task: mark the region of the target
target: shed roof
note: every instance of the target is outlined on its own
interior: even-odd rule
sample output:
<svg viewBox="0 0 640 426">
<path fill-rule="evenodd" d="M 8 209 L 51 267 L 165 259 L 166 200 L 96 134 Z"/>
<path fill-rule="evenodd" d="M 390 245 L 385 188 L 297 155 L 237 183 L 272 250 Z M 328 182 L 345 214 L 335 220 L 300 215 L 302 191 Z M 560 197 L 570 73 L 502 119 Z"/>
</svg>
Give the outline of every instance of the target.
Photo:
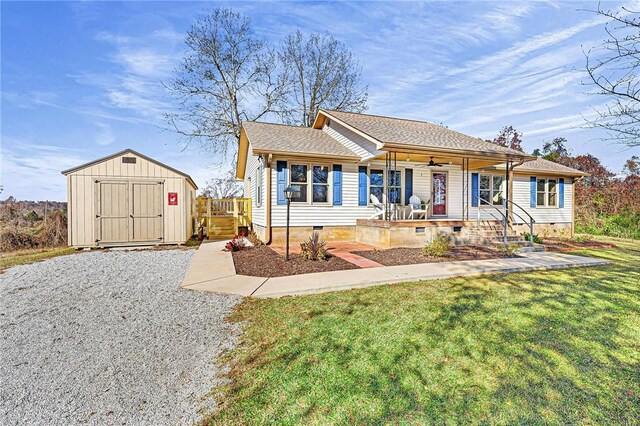
<svg viewBox="0 0 640 426">
<path fill-rule="evenodd" d="M 278 124 L 254 122 L 244 122 L 243 127 L 254 153 L 281 153 L 304 154 L 333 157 L 359 158 L 356 154 L 321 130 L 311 128 Z"/>
<path fill-rule="evenodd" d="M 494 144 L 475 137 L 469 136 L 429 122 L 365 114 L 328 110 L 321 110 L 314 124 L 315 128 L 321 128 L 324 123 L 323 115 L 342 123 L 361 132 L 383 145 L 406 145 L 410 147 L 421 147 L 454 151 L 472 151 L 521 158 L 533 158 L 532 156 L 523 152 Z"/>
<path fill-rule="evenodd" d="M 80 170 L 123 155 L 128 154 L 133 154 L 158 165 L 174 172 L 186 178 L 192 185 L 196 190 L 198 187 L 193 180 L 189 175 L 174 168 L 158 161 L 138 152 L 131 149 L 126 149 L 115 153 L 92 161 L 60 172 L 64 175 L 66 175 Z"/>
</svg>

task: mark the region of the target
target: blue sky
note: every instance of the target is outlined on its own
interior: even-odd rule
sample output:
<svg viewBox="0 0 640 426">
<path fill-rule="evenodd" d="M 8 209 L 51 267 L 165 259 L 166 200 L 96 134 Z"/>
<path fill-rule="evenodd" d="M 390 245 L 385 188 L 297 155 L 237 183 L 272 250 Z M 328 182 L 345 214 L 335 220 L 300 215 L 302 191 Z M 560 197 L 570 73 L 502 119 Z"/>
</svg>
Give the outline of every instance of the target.
<svg viewBox="0 0 640 426">
<path fill-rule="evenodd" d="M 605 37 L 602 19 L 581 9 L 595 9 L 597 2 L 301 2 L 245 2 L 223 3 L 164 2 L 1 2 L 1 78 L 2 198 L 13 195 L 20 199 L 65 200 L 65 181 L 60 170 L 130 147 L 191 174 L 199 185 L 222 172 L 210 165 L 216 161 L 196 146 L 184 147 L 176 134 L 165 130 L 162 114 L 174 108 L 163 86 L 183 54 L 183 38 L 195 16 L 218 5 L 231 6 L 253 18 L 256 33 L 278 43 L 287 33 L 300 28 L 303 32 L 328 31 L 346 43 L 362 63 L 364 81 L 369 84 L 369 113 L 441 122 L 458 131 L 490 139 L 505 125 L 512 125 L 524 134 L 524 147 L 529 152 L 555 136 L 565 136 L 575 154 L 591 152 L 617 173 L 627 158 L 638 153 L 600 140 L 598 131 L 584 128 L 583 116 L 592 114 L 590 106 L 602 105 L 606 99 L 586 95 L 583 48 L 589 49 Z M 611 2 L 604 5 L 615 9 L 621 4 Z"/>
</svg>

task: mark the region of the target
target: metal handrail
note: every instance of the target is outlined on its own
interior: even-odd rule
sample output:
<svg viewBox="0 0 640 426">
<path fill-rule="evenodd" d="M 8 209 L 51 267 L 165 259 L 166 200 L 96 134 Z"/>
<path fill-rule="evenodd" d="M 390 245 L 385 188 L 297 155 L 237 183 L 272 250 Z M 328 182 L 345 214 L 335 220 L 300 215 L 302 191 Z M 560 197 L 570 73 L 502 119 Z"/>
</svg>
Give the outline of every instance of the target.
<svg viewBox="0 0 640 426">
<path fill-rule="evenodd" d="M 491 207 L 500 213 L 502 217 L 501 221 L 503 225 L 503 241 L 506 247 L 507 243 L 507 233 L 508 219 L 507 215 L 488 201 L 481 198 L 479 196 L 475 196 L 474 199 L 478 201 L 479 204 L 477 210 L 477 224 L 479 227 L 481 215 L 480 212 L 480 207 L 483 203 Z M 497 217 L 490 212 L 489 213 L 495 218 Z"/>
<path fill-rule="evenodd" d="M 506 199 L 504 200 L 510 203 L 514 206 L 517 207 L 529 217 L 529 226 L 530 230 L 529 234 L 530 246 L 533 247 L 534 245 L 533 226 L 535 222 L 535 220 L 526 210 L 516 203 L 511 200 Z M 512 209 L 512 213 L 514 214 L 524 222 L 526 222 L 526 220 Z"/>
<path fill-rule="evenodd" d="M 507 199 L 503 200 L 506 201 L 517 207 L 522 210 L 522 212 L 526 214 L 531 222 L 536 223 L 535 219 L 529 214 L 526 210 L 516 203 L 510 200 L 505 200 Z M 524 221 L 522 222 L 526 222 L 526 220 L 512 210 L 512 212 L 522 220 Z"/>
<path fill-rule="evenodd" d="M 503 236 L 503 240 L 506 246 L 507 242 L 507 228 L 509 221 L 508 215 L 503 212 L 488 201 L 476 196 L 474 199 L 478 200 L 479 204 L 477 211 L 477 223 L 479 226 L 480 220 L 480 205 L 488 205 L 501 214 L 504 231 Z M 508 202 L 522 210 L 529 218 L 529 226 L 530 230 L 529 235 L 529 242 L 531 247 L 534 247 L 533 226 L 535 222 L 534 218 L 525 210 L 521 206 L 510 200 L 504 199 L 502 206 L 505 206 L 504 202 Z M 513 210 L 510 211 L 524 222 L 528 222 L 525 219 Z M 496 217 L 493 213 L 489 212 L 494 218 Z"/>
</svg>

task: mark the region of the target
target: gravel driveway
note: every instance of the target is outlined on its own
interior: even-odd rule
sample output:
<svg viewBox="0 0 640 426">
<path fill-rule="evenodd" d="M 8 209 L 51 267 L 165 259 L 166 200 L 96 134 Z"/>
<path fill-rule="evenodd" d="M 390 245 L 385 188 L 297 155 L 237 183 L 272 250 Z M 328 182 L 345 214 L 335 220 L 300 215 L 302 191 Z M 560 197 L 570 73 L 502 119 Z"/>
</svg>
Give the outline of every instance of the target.
<svg viewBox="0 0 640 426">
<path fill-rule="evenodd" d="M 219 382 L 220 370 L 214 360 L 222 352 L 233 347 L 239 333 L 238 325 L 226 323 L 224 319 L 241 298 L 183 290 L 178 288 L 193 255 L 193 250 L 143 250 L 81 253 L 10 269 L 0 276 L 0 423 L 4 425 L 23 424 L 189 424 L 198 420 L 200 411 L 216 408 L 213 398 L 205 395 Z"/>
</svg>

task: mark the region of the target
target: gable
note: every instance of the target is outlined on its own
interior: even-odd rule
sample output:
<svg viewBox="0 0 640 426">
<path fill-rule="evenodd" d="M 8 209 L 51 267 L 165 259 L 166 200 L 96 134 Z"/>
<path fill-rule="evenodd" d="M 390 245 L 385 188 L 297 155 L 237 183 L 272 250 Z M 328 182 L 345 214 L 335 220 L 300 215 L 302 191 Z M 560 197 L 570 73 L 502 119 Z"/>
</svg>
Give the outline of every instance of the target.
<svg viewBox="0 0 640 426">
<path fill-rule="evenodd" d="M 89 162 L 73 168 L 62 171 L 63 175 L 83 175 L 117 177 L 164 178 L 174 177 L 177 178 L 186 178 L 194 189 L 198 188 L 190 176 L 180 171 L 160 162 L 135 151 L 130 149 L 127 149 L 108 156 Z"/>
</svg>

